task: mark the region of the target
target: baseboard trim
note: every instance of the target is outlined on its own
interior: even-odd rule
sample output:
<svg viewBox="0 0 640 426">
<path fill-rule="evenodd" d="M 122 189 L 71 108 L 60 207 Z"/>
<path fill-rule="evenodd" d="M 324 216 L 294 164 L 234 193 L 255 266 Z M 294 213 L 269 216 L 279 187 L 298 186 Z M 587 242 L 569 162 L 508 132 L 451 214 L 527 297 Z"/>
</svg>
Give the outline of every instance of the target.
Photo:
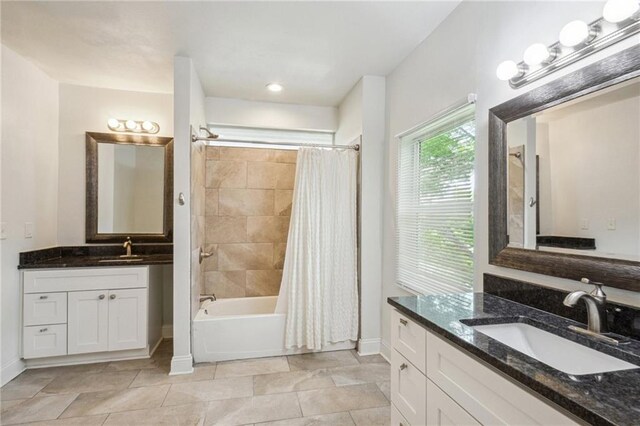
<svg viewBox="0 0 640 426">
<path fill-rule="evenodd" d="M 191 354 L 187 355 L 179 356 L 172 356 L 171 366 L 171 370 L 169 375 L 175 375 L 190 374 L 194 372 L 193 365 L 193 358 Z"/>
<path fill-rule="evenodd" d="M 386 361 L 390 363 L 391 351 L 391 349 L 388 343 L 383 340 L 381 340 L 381 349 L 380 354 Z"/>
<path fill-rule="evenodd" d="M 150 347 L 142 349 L 137 349 L 108 352 L 103 352 L 67 355 L 53 357 L 30 359 L 24 361 L 28 369 L 50 367 L 67 366 L 85 364 L 120 361 L 150 358 Z"/>
<path fill-rule="evenodd" d="M 8 364 L 2 367 L 0 373 L 0 386 L 3 386 L 23 372 L 26 368 L 25 362 L 21 359 L 17 358 L 12 361 Z"/>
<path fill-rule="evenodd" d="M 161 334 L 162 332 L 162 338 L 165 339 L 169 339 L 173 338 L 173 325 L 164 325 L 163 324 Z"/>
<path fill-rule="evenodd" d="M 380 353 L 380 348 L 381 338 L 375 338 L 373 339 L 360 339 L 358 342 L 358 354 L 361 356 L 372 355 Z"/>
</svg>

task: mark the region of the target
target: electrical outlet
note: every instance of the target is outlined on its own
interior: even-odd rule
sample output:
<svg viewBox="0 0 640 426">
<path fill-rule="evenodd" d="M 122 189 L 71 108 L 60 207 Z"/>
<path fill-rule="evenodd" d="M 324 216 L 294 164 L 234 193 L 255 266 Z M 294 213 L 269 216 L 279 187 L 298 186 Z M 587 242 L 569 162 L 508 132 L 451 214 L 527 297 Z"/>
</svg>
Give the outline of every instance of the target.
<svg viewBox="0 0 640 426">
<path fill-rule="evenodd" d="M 7 239 L 7 223 L 5 222 L 1 222 L 0 225 L 0 240 L 4 240 Z"/>
<path fill-rule="evenodd" d="M 607 229 L 610 230 L 616 230 L 616 219 L 614 218 L 609 218 L 607 221 Z"/>
<path fill-rule="evenodd" d="M 583 230 L 588 230 L 589 228 L 589 220 L 585 218 L 583 218 L 582 220 L 581 218 L 580 228 Z"/>
<path fill-rule="evenodd" d="M 33 223 L 29 222 L 25 222 L 24 227 L 24 238 L 28 239 L 33 237 Z"/>
</svg>

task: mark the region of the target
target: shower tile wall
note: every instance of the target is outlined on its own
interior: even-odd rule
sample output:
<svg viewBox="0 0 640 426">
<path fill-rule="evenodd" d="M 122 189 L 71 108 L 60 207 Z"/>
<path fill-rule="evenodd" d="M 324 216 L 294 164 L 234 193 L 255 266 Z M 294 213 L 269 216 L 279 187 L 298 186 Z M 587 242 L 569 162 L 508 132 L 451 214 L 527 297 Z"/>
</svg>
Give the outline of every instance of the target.
<svg viewBox="0 0 640 426">
<path fill-rule="evenodd" d="M 205 270 L 204 293 L 214 293 L 220 298 L 277 295 L 279 291 L 290 218 L 297 152 L 288 150 L 206 147 L 206 170 L 205 237 L 207 250 L 216 253 L 203 264 Z"/>
<path fill-rule="evenodd" d="M 191 144 L 191 222 L 190 226 L 191 238 L 191 273 L 192 319 L 197 314 L 200 304 L 198 299 L 205 280 L 204 270 L 199 263 L 199 249 L 205 245 L 205 193 L 205 170 L 206 152 L 205 147 L 195 144 Z"/>
</svg>

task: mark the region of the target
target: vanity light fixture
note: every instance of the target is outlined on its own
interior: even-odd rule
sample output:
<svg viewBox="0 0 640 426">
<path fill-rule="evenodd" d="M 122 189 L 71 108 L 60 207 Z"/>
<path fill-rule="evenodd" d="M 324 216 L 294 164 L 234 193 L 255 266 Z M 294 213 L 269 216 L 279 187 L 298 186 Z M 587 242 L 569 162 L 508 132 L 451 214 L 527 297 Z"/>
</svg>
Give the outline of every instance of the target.
<svg viewBox="0 0 640 426">
<path fill-rule="evenodd" d="M 268 84 L 267 83 L 266 87 L 269 91 L 274 92 L 280 92 L 283 90 L 283 86 L 282 85 L 278 83 L 273 82 Z"/>
<path fill-rule="evenodd" d="M 160 128 L 158 124 L 154 122 L 148 121 L 125 120 L 121 119 L 110 118 L 107 122 L 107 125 L 110 130 L 118 132 L 143 133 L 154 134 L 158 133 Z"/>
<path fill-rule="evenodd" d="M 505 61 L 499 64 L 496 70 L 496 74 L 499 79 L 508 82 L 512 88 L 519 88 L 550 74 L 579 60 L 640 32 L 640 0 L 608 0 L 603 9 L 603 17 L 588 24 L 582 21 L 576 20 L 567 23 L 559 33 L 559 41 L 549 45 L 538 43 L 533 44 L 526 49 L 523 56 L 523 61 L 517 64 L 513 61 Z"/>
<path fill-rule="evenodd" d="M 639 0 L 608 0 L 605 4 L 603 10 L 603 18 L 610 23 L 620 23 L 632 17 L 640 8 Z"/>
</svg>

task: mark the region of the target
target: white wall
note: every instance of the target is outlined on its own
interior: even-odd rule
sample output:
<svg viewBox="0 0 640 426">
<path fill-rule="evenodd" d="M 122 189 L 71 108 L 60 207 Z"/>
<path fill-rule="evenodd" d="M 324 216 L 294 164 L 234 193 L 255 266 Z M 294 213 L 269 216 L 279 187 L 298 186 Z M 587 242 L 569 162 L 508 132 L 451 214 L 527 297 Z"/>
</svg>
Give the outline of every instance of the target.
<svg viewBox="0 0 640 426">
<path fill-rule="evenodd" d="M 362 135 L 363 121 L 363 115 L 362 111 L 363 107 L 363 81 L 361 78 L 345 97 L 340 104 L 338 108 L 338 127 L 335 134 L 335 144 L 344 145 L 351 143 L 356 138 Z"/>
<path fill-rule="evenodd" d="M 23 369 L 21 358 L 21 294 L 20 275 L 17 269 L 19 252 L 57 245 L 58 185 L 58 102 L 59 92 L 58 83 L 50 78 L 28 61 L 2 45 L 2 118 L 1 169 L 3 186 L 1 192 L 1 221 L 6 223 L 7 239 L 0 242 L 2 248 L 0 297 L 1 301 L 1 385 L 6 383 Z M 24 239 L 24 222 L 33 222 L 33 238 Z"/>
<path fill-rule="evenodd" d="M 496 65 L 506 59 L 519 59 L 527 46 L 534 42 L 549 44 L 557 40 L 559 30 L 569 21 L 579 19 L 589 22 L 600 16 L 603 2 L 463 2 L 431 35 L 387 77 L 387 150 L 385 170 L 383 279 L 383 342 L 389 342 L 389 309 L 385 299 L 389 296 L 406 294 L 395 285 L 395 229 L 394 218 L 396 181 L 395 170 L 397 140 L 393 136 L 423 121 L 472 92 L 478 95 L 476 115 L 477 130 L 475 219 L 476 223 L 475 266 L 475 281 L 477 290 L 482 288 L 482 274 L 488 272 L 564 289 L 577 289 L 581 284 L 565 280 L 488 265 L 488 174 L 487 165 L 488 109 L 526 91 L 638 42 L 638 38 L 627 40 L 522 89 L 512 90 L 507 83 L 498 80 L 495 75 Z M 613 289 L 607 289 L 611 299 L 640 306 L 640 294 Z"/>
<path fill-rule="evenodd" d="M 332 107 L 315 106 L 253 101 L 213 97 L 207 97 L 205 101 L 206 121 L 210 124 L 217 124 L 263 128 L 291 129 L 300 130 L 328 131 L 333 132 L 338 128 L 337 109 Z"/>
<path fill-rule="evenodd" d="M 173 136 L 173 95 L 152 93 L 126 91 L 60 84 L 59 161 L 59 189 L 58 240 L 61 245 L 79 245 L 85 243 L 85 131 L 110 133 L 106 123 L 109 118 L 156 121 L 160 126 L 159 136 Z"/>
<path fill-rule="evenodd" d="M 205 124 L 204 94 L 191 59 L 184 57 L 174 57 L 174 126 L 175 130 L 174 143 L 174 222 L 173 319 L 174 350 L 171 367 L 171 374 L 187 374 L 193 371 L 193 359 L 191 349 L 191 329 L 192 309 L 196 309 L 197 305 L 194 299 L 198 297 L 198 289 L 192 281 L 192 274 L 199 274 L 199 267 L 197 261 L 197 251 L 192 250 L 191 217 L 192 213 L 191 188 L 191 159 L 192 153 L 191 126 L 198 127 Z M 181 193 L 184 197 L 184 205 L 179 205 L 178 199 Z"/>
</svg>

